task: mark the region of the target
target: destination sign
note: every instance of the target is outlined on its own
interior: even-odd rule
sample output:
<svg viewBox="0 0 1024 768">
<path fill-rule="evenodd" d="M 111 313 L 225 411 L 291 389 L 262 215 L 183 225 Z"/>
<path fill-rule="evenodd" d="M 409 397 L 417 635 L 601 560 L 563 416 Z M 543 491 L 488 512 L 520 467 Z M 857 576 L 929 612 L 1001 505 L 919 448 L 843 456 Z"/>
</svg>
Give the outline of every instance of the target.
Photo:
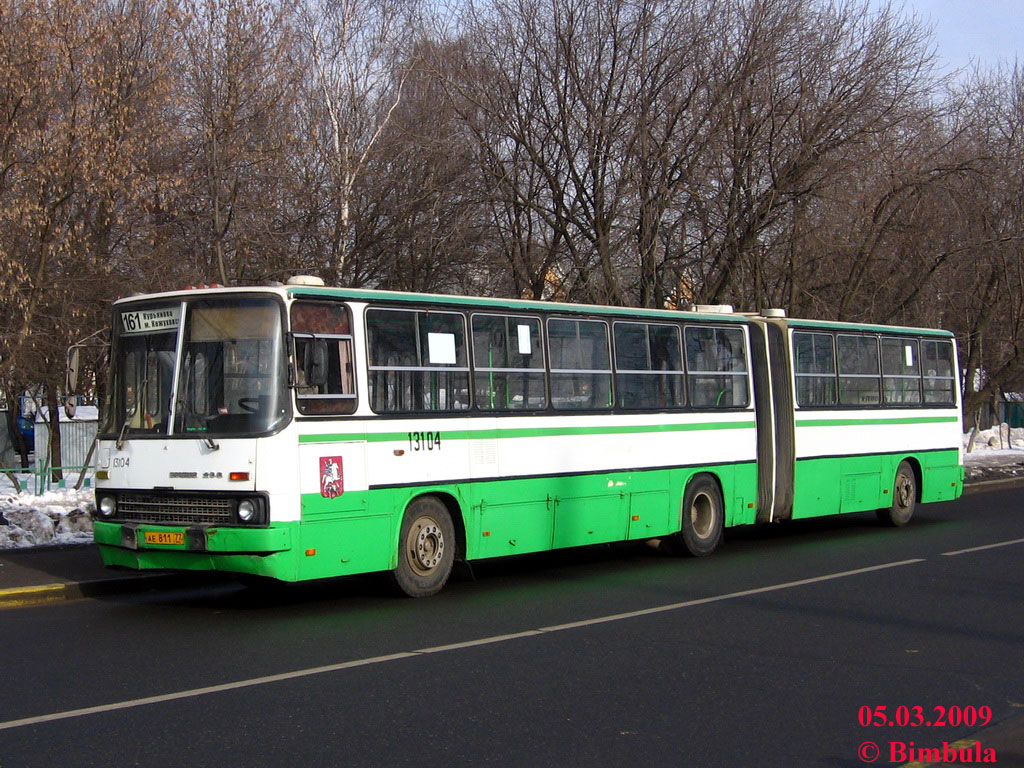
<svg viewBox="0 0 1024 768">
<path fill-rule="evenodd" d="M 122 329 L 124 334 L 158 333 L 176 331 L 179 325 L 181 310 L 180 305 L 158 309 L 142 310 L 121 313 Z"/>
</svg>

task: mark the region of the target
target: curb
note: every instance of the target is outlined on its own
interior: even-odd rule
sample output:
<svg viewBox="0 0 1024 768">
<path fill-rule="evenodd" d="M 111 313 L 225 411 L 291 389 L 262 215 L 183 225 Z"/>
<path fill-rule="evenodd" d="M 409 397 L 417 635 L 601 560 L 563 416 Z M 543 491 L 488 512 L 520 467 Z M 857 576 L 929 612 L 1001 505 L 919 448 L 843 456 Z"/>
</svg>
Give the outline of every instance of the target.
<svg viewBox="0 0 1024 768">
<path fill-rule="evenodd" d="M 6 608 L 23 607 L 67 600 L 67 585 L 61 583 L 29 587 L 20 587 L 4 589 L 0 589 L 0 609 Z"/>
<path fill-rule="evenodd" d="M 1024 486 L 1024 477 L 1010 477 L 991 480 L 987 480 L 965 483 L 964 486 L 963 495 L 967 495 L 973 493 L 1006 489 L 1020 486 Z"/>
<path fill-rule="evenodd" d="M 148 591 L 168 587 L 181 586 L 188 577 L 186 574 L 161 572 L 152 574 L 133 575 L 88 581 L 59 583 L 31 586 L 0 589 L 0 610 L 99 597 Z M 204 574 L 196 580 L 203 580 Z M 198 574 L 190 574 L 195 578 Z"/>
</svg>

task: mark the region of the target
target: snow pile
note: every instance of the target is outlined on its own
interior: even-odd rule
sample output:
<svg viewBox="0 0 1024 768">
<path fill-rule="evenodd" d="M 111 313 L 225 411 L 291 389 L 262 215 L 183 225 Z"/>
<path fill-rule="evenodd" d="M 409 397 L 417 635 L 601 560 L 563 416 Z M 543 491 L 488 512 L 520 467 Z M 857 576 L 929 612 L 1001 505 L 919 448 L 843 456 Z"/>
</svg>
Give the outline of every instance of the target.
<svg viewBox="0 0 1024 768">
<path fill-rule="evenodd" d="M 0 549 L 26 547 L 51 544 L 92 543 L 92 513 L 95 508 L 92 488 L 85 488 L 77 491 L 72 489 L 54 489 L 35 495 L 28 491 L 17 492 L 6 476 L 0 475 Z"/>
<path fill-rule="evenodd" d="M 1006 479 L 1024 477 L 1024 428 L 1012 428 L 1004 424 L 989 429 L 976 432 L 970 450 L 964 454 L 965 472 L 965 480 L 972 481 Z M 970 433 L 964 436 L 964 446 L 967 450 Z"/>
<path fill-rule="evenodd" d="M 1006 423 L 986 430 L 979 430 L 974 434 L 973 445 L 970 449 L 972 453 L 976 451 L 983 451 L 1024 449 L 1024 428 L 1010 428 Z M 966 450 L 970 439 L 970 433 L 964 435 L 963 443 Z"/>
</svg>

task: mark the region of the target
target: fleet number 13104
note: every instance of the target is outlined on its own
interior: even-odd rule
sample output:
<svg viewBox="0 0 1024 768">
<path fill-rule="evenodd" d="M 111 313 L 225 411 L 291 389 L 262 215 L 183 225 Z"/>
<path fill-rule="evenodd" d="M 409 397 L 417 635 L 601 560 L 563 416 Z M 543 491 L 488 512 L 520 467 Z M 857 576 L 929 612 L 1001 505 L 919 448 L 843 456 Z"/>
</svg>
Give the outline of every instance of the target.
<svg viewBox="0 0 1024 768">
<path fill-rule="evenodd" d="M 441 449 L 441 437 L 440 432 L 420 431 L 413 432 L 408 432 L 409 448 L 410 451 L 420 451 L 425 450 L 429 451 Z"/>
</svg>

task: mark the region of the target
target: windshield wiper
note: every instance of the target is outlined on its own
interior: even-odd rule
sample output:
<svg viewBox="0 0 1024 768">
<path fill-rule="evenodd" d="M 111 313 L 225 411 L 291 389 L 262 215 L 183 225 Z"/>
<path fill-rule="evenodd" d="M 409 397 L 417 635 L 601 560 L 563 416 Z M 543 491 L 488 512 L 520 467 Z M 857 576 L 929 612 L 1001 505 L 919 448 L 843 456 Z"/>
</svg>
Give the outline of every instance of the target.
<svg viewBox="0 0 1024 768">
<path fill-rule="evenodd" d="M 126 433 L 133 414 L 131 414 L 125 419 L 121 428 L 116 443 L 117 450 L 122 450 L 126 439 Z"/>
<path fill-rule="evenodd" d="M 178 398 L 175 404 L 175 409 L 182 412 L 181 424 L 185 434 L 193 434 L 198 431 L 205 431 L 208 427 L 209 417 L 201 413 L 195 406 L 193 402 L 185 398 Z M 221 446 L 208 436 L 201 434 L 200 438 L 211 451 L 219 450 Z"/>
<path fill-rule="evenodd" d="M 140 405 L 145 402 L 148 394 L 148 375 L 141 381 L 139 395 L 135 402 L 135 407 L 128 412 L 120 430 L 116 444 L 117 450 L 122 450 L 127 438 L 127 432 L 131 419 L 138 413 Z"/>
</svg>

